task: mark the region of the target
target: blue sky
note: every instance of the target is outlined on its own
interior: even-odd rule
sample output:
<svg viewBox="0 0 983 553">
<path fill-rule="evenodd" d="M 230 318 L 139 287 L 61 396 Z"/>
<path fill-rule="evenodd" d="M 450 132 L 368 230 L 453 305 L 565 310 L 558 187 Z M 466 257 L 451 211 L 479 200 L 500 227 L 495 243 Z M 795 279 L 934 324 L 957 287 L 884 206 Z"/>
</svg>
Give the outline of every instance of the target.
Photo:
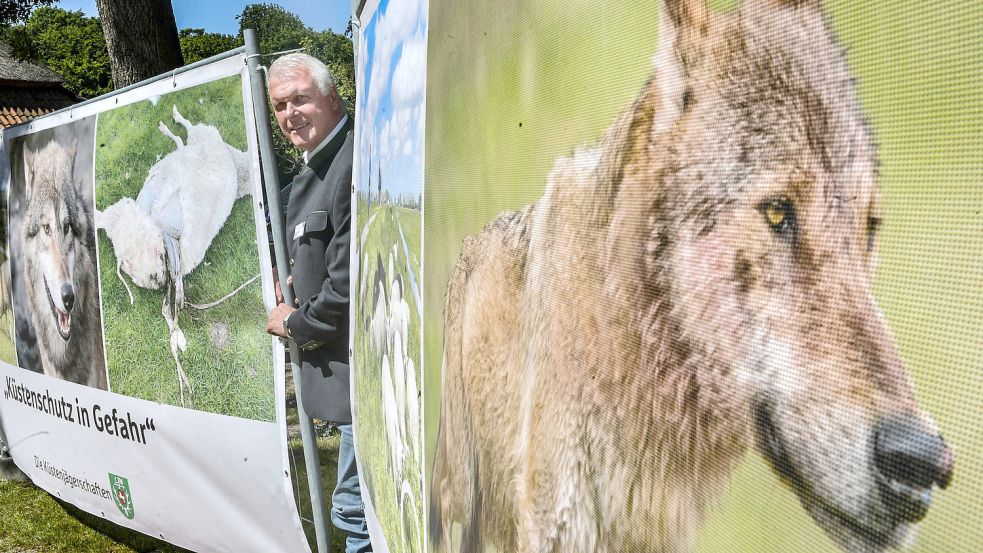
<svg viewBox="0 0 983 553">
<path fill-rule="evenodd" d="M 380 0 L 377 11 L 365 25 L 359 60 L 363 65 L 359 87 L 359 138 L 358 151 L 372 154 L 360 156 L 357 185 L 361 190 L 370 187 L 373 192 L 377 189 L 380 169 L 382 174 L 382 187 L 394 195 L 419 195 L 422 191 L 424 136 L 424 96 L 426 68 L 427 0 Z"/>
<path fill-rule="evenodd" d="M 173 0 L 172 3 L 178 28 L 203 28 L 207 31 L 228 34 L 238 34 L 238 21 L 234 18 L 241 13 L 244 6 L 259 3 L 267 3 L 278 4 L 288 11 L 297 15 L 308 26 L 317 31 L 329 29 L 339 33 L 345 31 L 351 10 L 351 0 L 345 0 Z M 59 0 L 56 5 L 64 9 L 79 10 L 90 16 L 98 16 L 94 0 Z"/>
</svg>

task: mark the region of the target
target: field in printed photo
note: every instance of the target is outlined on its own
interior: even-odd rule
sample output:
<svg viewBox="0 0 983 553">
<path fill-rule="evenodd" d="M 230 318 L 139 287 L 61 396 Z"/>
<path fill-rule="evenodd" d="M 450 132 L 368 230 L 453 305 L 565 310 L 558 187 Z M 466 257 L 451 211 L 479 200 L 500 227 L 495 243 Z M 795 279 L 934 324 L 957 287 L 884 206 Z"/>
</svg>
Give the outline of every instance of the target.
<svg viewBox="0 0 983 553">
<path fill-rule="evenodd" d="M 365 481 L 392 551 L 420 552 L 423 544 L 422 519 L 422 438 L 420 425 L 412 425 L 409 418 L 414 414 L 420 420 L 420 321 L 418 296 L 413 291 L 420 274 L 421 215 L 418 211 L 397 206 L 375 204 L 369 211 L 367 202 L 359 202 L 359 212 L 367 223 L 360 227 L 361 274 L 355 313 L 356 324 L 354 357 L 358 372 L 355 393 L 359 456 L 370 461 L 360 465 L 360 473 Z M 386 402 L 397 418 L 388 420 Z M 400 318 L 407 317 L 405 326 Z M 400 429 L 400 420 L 406 421 Z"/>
<path fill-rule="evenodd" d="M 272 343 L 265 330 L 266 317 L 260 280 L 252 280 L 260 271 L 257 236 L 250 189 L 237 191 L 236 168 L 224 156 L 245 157 L 246 141 L 241 81 L 237 75 L 157 97 L 100 114 L 97 127 L 96 174 L 96 208 L 108 218 L 112 205 L 132 209 L 119 220 L 144 222 L 144 214 L 131 215 L 141 190 L 153 183 L 157 197 L 145 203 L 164 207 L 151 215 L 161 220 L 122 230 L 112 240 L 105 228 L 100 229 L 98 239 L 108 364 L 112 391 L 129 396 L 221 414 L 268 421 L 275 420 Z M 182 260 L 184 302 L 173 312 L 176 283 L 168 267 L 176 257 L 161 240 L 177 222 L 191 230 L 176 243 L 179 248 L 198 238 L 201 257 Z M 185 125 L 212 127 L 231 150 L 214 154 L 202 151 Z M 191 201 L 172 201 L 182 193 L 166 187 L 180 186 L 158 180 L 168 172 L 184 177 Z M 221 178 L 221 200 L 229 211 L 222 225 L 223 206 L 211 197 L 195 198 L 215 178 Z M 206 232 L 192 234 L 204 223 L 221 225 L 210 243 Z M 130 247 L 125 237 L 134 236 L 139 243 L 120 256 L 121 248 Z M 181 384 L 175 354 L 188 378 Z M 207 172 L 217 164 L 224 171 L 217 177 Z M 175 313 L 176 330 L 168 323 L 168 312 Z M 179 210 L 197 206 L 198 211 L 186 216 Z M 208 142 L 208 148 L 224 148 L 220 142 Z M 234 295 L 212 307 L 205 307 L 237 291 Z M 215 134 L 199 140 L 215 141 Z"/>
</svg>

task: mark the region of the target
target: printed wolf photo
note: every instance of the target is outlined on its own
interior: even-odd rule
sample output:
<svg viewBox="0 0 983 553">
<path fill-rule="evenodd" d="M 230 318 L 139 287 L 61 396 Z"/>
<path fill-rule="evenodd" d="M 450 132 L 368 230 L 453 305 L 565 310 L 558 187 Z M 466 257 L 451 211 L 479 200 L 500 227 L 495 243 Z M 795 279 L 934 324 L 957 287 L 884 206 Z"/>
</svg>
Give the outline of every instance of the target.
<svg viewBox="0 0 983 553">
<path fill-rule="evenodd" d="M 731 12 L 713 12 L 704 0 L 666 0 L 656 5 L 659 28 L 653 75 L 596 144 L 554 161 L 543 195 L 530 206 L 502 214 L 464 242 L 445 295 L 439 428 L 430 489 L 430 541 L 446 551 L 597 552 L 632 551 L 685 552 L 695 549 L 698 529 L 748 450 L 754 450 L 834 544 L 850 553 L 879 552 L 912 544 L 917 523 L 929 516 L 934 494 L 952 481 L 956 456 L 931 415 L 918 402 L 909 372 L 873 293 L 882 211 L 875 142 L 844 54 L 818 1 L 746 1 Z M 452 35 L 432 23 L 436 35 Z"/>
<path fill-rule="evenodd" d="M 17 356 L 21 367 L 64 380 L 102 389 L 108 388 L 103 348 L 93 218 L 92 181 L 92 154 L 95 119 L 87 118 L 74 123 L 36 133 L 14 141 L 11 154 L 10 226 L 9 238 L 11 251 L 11 288 L 15 317 Z"/>
</svg>

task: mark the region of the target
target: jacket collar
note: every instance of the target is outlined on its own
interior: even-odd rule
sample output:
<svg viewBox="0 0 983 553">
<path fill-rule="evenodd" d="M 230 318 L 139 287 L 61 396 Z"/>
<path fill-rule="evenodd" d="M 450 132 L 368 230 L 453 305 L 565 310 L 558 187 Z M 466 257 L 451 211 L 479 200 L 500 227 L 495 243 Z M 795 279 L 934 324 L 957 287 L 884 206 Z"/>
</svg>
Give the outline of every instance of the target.
<svg viewBox="0 0 983 553">
<path fill-rule="evenodd" d="M 329 165 L 343 145 L 352 127 L 352 121 L 351 117 L 346 116 L 341 127 L 327 143 L 318 149 L 312 157 L 308 159 L 302 172 L 311 169 L 315 170 L 323 166 Z"/>
</svg>

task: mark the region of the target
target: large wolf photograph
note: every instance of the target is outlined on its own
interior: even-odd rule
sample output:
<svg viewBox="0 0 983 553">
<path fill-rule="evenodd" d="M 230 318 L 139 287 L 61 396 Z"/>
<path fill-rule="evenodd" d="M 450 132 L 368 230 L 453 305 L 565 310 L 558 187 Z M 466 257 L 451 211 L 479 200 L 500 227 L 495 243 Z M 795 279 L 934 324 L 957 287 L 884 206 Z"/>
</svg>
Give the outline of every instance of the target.
<svg viewBox="0 0 983 553">
<path fill-rule="evenodd" d="M 63 380 L 103 389 L 108 388 L 103 345 L 93 217 L 93 187 L 92 159 L 95 118 L 85 119 L 15 139 L 11 146 L 11 182 L 9 200 L 9 250 L 10 290 L 15 318 L 15 339 L 18 363 L 21 367 Z"/>
<path fill-rule="evenodd" d="M 668 0 L 592 7 L 582 3 L 510 1 L 513 19 L 477 2 L 432 10 L 428 90 L 440 91 L 427 103 L 425 349 L 430 548 L 434 551 L 606 552 L 969 551 L 983 540 L 972 506 L 980 506 L 979 400 L 960 388 L 979 389 L 979 211 L 983 197 L 970 169 L 983 161 L 959 127 L 980 128 L 980 89 L 950 63 L 977 45 L 970 30 L 954 31 L 948 47 L 898 61 L 898 41 L 933 40 L 944 20 L 927 16 L 910 36 L 894 37 L 900 17 L 879 5 L 828 5 L 815 0 L 719 2 Z M 930 82 L 954 92 L 944 99 L 931 92 Z M 933 224 L 942 204 L 946 225 Z M 472 20 L 489 22 L 475 34 Z"/>
</svg>

